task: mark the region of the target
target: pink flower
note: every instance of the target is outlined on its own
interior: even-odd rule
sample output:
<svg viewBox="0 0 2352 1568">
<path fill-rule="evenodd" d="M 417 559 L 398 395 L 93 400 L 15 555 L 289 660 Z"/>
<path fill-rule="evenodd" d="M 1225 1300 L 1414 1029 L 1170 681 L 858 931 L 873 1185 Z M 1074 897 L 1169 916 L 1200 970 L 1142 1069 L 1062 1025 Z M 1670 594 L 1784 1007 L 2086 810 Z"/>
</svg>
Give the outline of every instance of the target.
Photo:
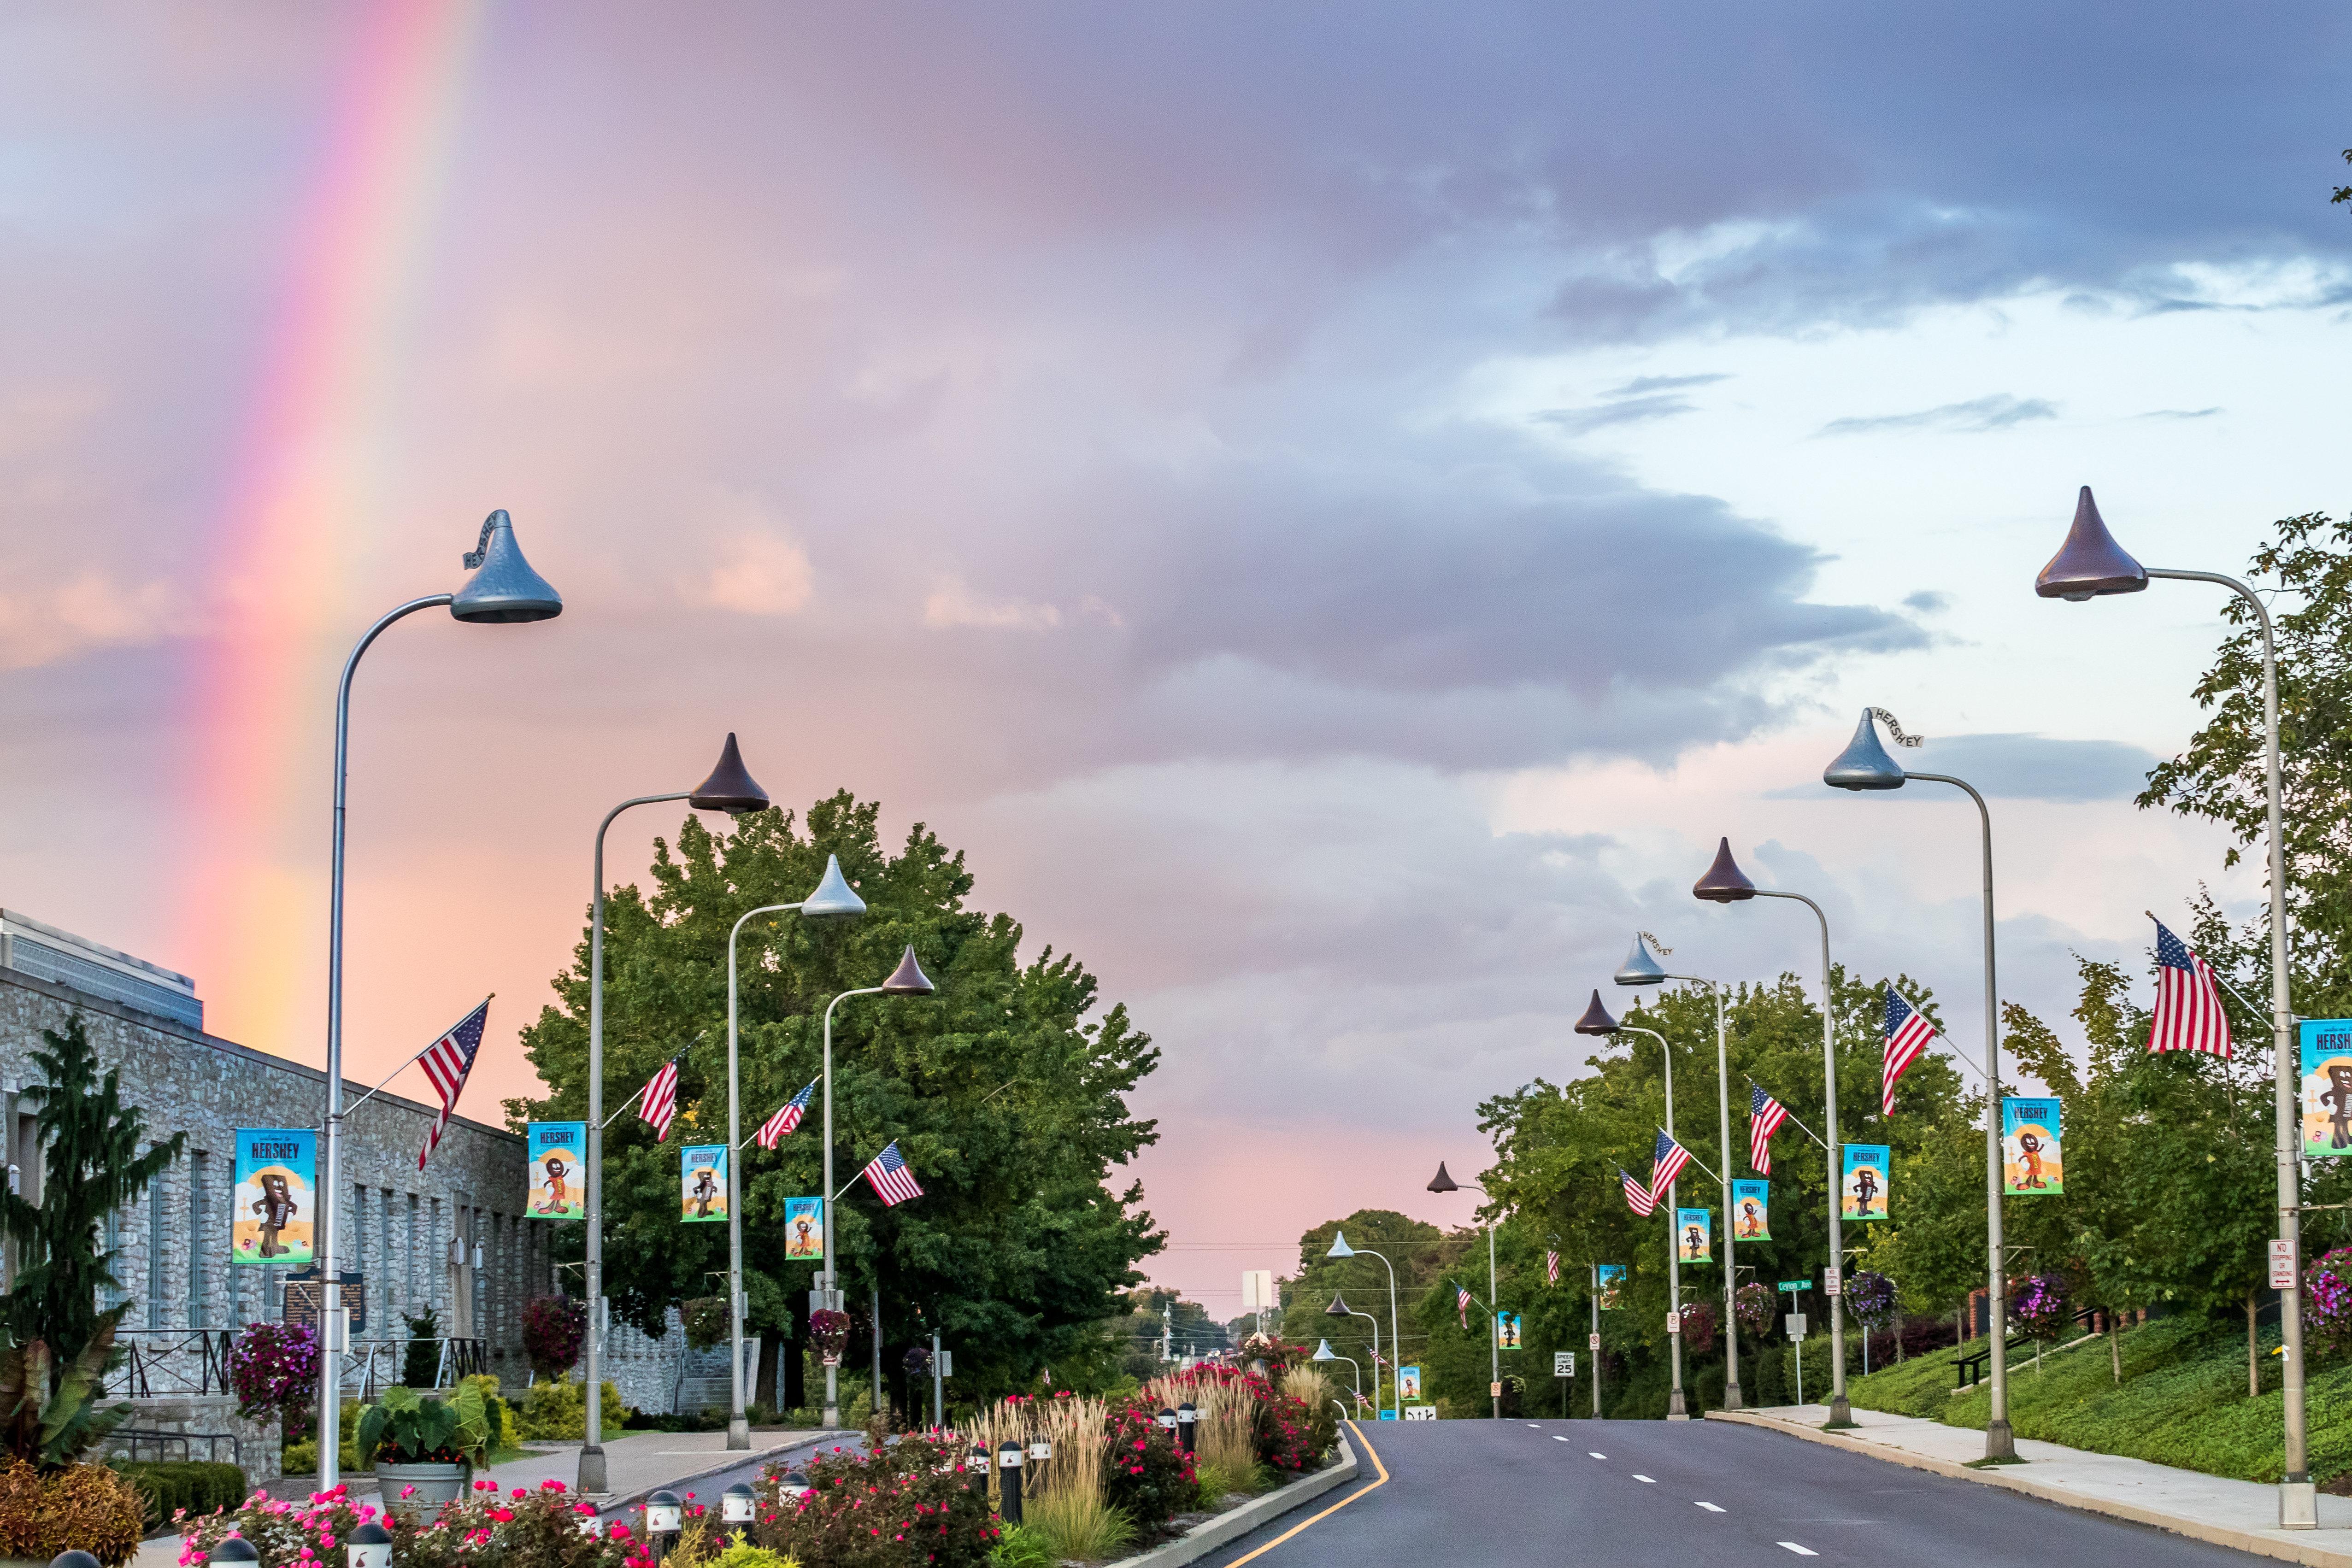
<svg viewBox="0 0 2352 1568">
<path fill-rule="evenodd" d="M 413 1483 L 404 1487 L 400 1495 L 404 1499 L 415 1495 L 417 1489 Z"/>
</svg>

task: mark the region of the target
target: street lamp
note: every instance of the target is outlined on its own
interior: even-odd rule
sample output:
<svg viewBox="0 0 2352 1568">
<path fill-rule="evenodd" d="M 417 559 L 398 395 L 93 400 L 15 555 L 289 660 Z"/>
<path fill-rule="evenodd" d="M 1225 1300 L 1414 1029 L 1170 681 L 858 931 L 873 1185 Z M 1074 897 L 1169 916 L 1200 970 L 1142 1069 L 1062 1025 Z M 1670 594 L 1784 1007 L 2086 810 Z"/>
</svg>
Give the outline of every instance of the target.
<svg viewBox="0 0 2352 1568">
<path fill-rule="evenodd" d="M 1494 1418 L 1499 1420 L 1499 1312 L 1496 1262 L 1495 1220 L 1486 1223 L 1489 1243 L 1489 1296 L 1487 1304 L 1489 1315 L 1491 1394 Z M 1458 1190 L 1465 1186 L 1486 1197 L 1486 1190 L 1475 1184 L 1460 1184 L 1452 1179 L 1442 1160 L 1437 1174 L 1427 1186 L 1427 1190 L 1440 1194 Z"/>
<path fill-rule="evenodd" d="M 1990 813 L 1982 795 L 1967 782 L 1952 776 L 1906 771 L 1883 747 L 1876 730 L 1875 709 L 1865 709 L 1848 747 L 1824 769 L 1824 783 L 1853 791 L 1895 789 L 1911 780 L 1944 782 L 1964 790 L 1979 808 L 1981 827 L 1986 1109 L 1990 1389 L 1990 1415 L 1986 1434 L 1986 1458 L 2014 1459 L 2014 1437 L 2007 1409 L 2005 1340 L 2006 1263 L 2001 1174 L 2003 1160 L 1999 1071 L 1999 1013 L 1995 971 L 1994 881 Z"/>
<path fill-rule="evenodd" d="M 761 906 L 740 916 L 730 931 L 728 956 L 728 1051 L 730 1175 L 730 1300 L 731 1354 L 731 1401 L 727 1448 L 749 1449 L 750 1438 L 742 1367 L 745 1308 L 742 1271 L 740 1093 L 737 939 L 744 924 L 760 915 L 796 911 L 805 919 L 842 919 L 862 915 L 867 907 L 844 879 L 835 855 L 829 854 L 827 867 L 816 889 L 799 903 Z"/>
<path fill-rule="evenodd" d="M 825 1255 L 821 1292 L 829 1309 L 839 1312 L 835 1216 L 833 1107 L 831 1089 L 832 1025 L 834 1011 L 842 1001 L 856 997 L 877 995 L 898 997 L 932 996 L 937 988 L 920 968 L 912 944 L 907 945 L 896 970 L 878 986 L 848 990 L 833 997 L 824 1014 L 822 1062 L 824 1140 L 823 1177 L 826 1199 L 824 1211 Z M 838 1425 L 837 1365 L 826 1365 L 824 1423 L 829 1428 Z M 880 1410 L 882 1392 L 877 1376 L 873 1395 L 877 1410 Z M 878 1294 L 876 1308 L 877 1358 L 878 1366 Z"/>
<path fill-rule="evenodd" d="M 1834 1023 L 1829 929 L 1825 914 L 1815 901 L 1801 894 L 1758 888 L 1739 869 L 1724 837 L 1714 862 L 1692 889 L 1700 900 L 1723 904 L 1743 902 L 1759 896 L 1789 899 L 1805 904 L 1817 916 L 1822 932 L 1823 1051 L 1824 1069 L 1830 1272 L 1824 1287 L 1830 1301 L 1832 1382 L 1829 1426 L 1837 1427 L 1850 1424 L 1843 1357 L 1842 1266 L 1843 1262 Z"/>
<path fill-rule="evenodd" d="M 2063 547 L 2035 580 L 2037 595 L 2079 602 L 2099 596 L 2143 591 L 2150 578 L 2210 582 L 2230 589 L 2252 608 L 2260 632 L 2263 650 L 2272 994 L 2275 1087 L 2278 1245 L 2292 1265 L 2292 1277 L 2280 1294 L 2284 1362 L 2284 1476 L 2280 1485 L 2281 1528 L 2316 1529 L 2315 1488 L 2309 1475 L 2300 1278 L 2299 1072 L 2291 1006 L 2276 652 L 2272 620 L 2266 604 L 2246 583 L 2224 574 L 2143 567 L 2112 539 L 2086 485 L 2080 489 L 2076 515 Z"/>
<path fill-rule="evenodd" d="M 1648 986 L 1673 979 L 1703 985 L 1712 993 L 1716 1007 L 1717 1030 L 1720 1170 L 1724 1218 L 1725 1341 L 1727 1348 L 1727 1377 L 1724 1409 L 1737 1411 L 1744 1407 L 1738 1375 L 1738 1349 L 1737 1337 L 1734 1203 L 1731 1177 L 1733 1164 L 1728 1103 L 1727 1032 L 1724 987 L 1702 977 L 1667 974 L 1652 953 L 1645 934 L 1637 932 L 1632 950 L 1612 978 L 1621 987 Z"/>
<path fill-rule="evenodd" d="M 1670 1335 L 1671 1383 L 1667 1420 L 1688 1420 L 1683 1384 L 1683 1353 L 1680 1322 L 1677 1182 L 1670 1182 L 1667 1194 L 1670 1313 L 1676 1326 Z M 1674 1110 L 1670 1049 L 1664 1036 L 1654 1030 L 1619 1022 L 1605 1009 L 1595 988 L 1587 1009 L 1574 1026 L 1576 1033 L 1608 1037 L 1622 1032 L 1646 1034 L 1659 1042 L 1664 1069 L 1664 1081 L 1666 1132 L 1674 1136 Z"/>
<path fill-rule="evenodd" d="M 1363 1317 L 1371 1325 L 1372 1351 L 1375 1370 L 1373 1401 L 1376 1413 L 1380 1405 L 1380 1341 L 1377 1318 L 1374 1314 L 1358 1312 L 1348 1306 L 1342 1294 L 1336 1292 L 1332 1301 L 1325 1310 L 1325 1314 L 1336 1317 Z"/>
<path fill-rule="evenodd" d="M 693 810 L 721 811 L 736 817 L 769 807 L 769 797 L 743 766 L 735 734 L 728 733 L 718 763 L 706 779 L 692 790 L 632 798 L 614 807 L 603 819 L 594 836 L 591 936 L 590 1041 L 583 1286 L 590 1315 L 585 1353 L 586 1403 L 584 1441 L 578 1461 L 576 1490 L 594 1497 L 607 1491 L 607 1464 L 602 1442 L 601 1373 L 604 1333 L 602 1198 L 604 1107 L 603 1077 L 603 1008 L 604 883 L 603 859 L 605 832 L 621 812 L 635 806 L 685 800 Z"/>
<path fill-rule="evenodd" d="M 429 595 L 403 603 L 384 614 L 362 635 L 347 657 L 336 692 L 327 1015 L 324 1177 L 319 1199 L 315 1273 L 320 1284 L 320 1333 L 317 1391 L 320 1433 L 319 1480 L 322 1490 L 339 1483 L 340 1367 L 347 1336 L 339 1278 L 342 1060 L 343 913 L 345 883 L 349 710 L 354 675 L 361 658 L 377 637 L 393 623 L 422 609 L 446 605 L 453 618 L 472 624 L 520 623 L 551 619 L 562 612 L 561 595 L 532 569 L 515 542 L 509 515 L 500 508 L 485 518 L 477 549 L 460 558 L 472 575 L 457 592 Z"/>
<path fill-rule="evenodd" d="M 1315 1362 L 1345 1361 L 1351 1366 L 1356 1396 L 1360 1404 L 1362 1400 L 1360 1369 L 1354 1358 L 1339 1354 L 1333 1351 L 1326 1339 L 1318 1340 L 1318 1348 L 1311 1358 Z"/>
<path fill-rule="evenodd" d="M 1388 1270 L 1391 1300 L 1392 1375 L 1391 1379 L 1391 1408 L 1395 1410 L 1397 1419 L 1402 1419 L 1402 1344 L 1397 1309 L 1396 1285 L 1392 1263 L 1382 1254 L 1373 1249 L 1351 1248 L 1347 1241 L 1343 1230 L 1335 1230 L 1335 1241 L 1325 1256 L 1332 1258 L 1343 1258 L 1361 1255 L 1379 1258 Z"/>
</svg>

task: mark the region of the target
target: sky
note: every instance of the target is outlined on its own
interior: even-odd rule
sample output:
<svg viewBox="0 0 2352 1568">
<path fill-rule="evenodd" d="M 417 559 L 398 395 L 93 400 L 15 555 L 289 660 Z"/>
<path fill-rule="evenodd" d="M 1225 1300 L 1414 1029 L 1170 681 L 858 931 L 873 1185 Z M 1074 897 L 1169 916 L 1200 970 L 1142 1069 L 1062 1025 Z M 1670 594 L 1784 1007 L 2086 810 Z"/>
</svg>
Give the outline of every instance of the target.
<svg viewBox="0 0 2352 1568">
<path fill-rule="evenodd" d="M 1150 1270 L 1230 1317 L 1244 1268 L 1286 1268 L 1304 1228 L 1365 1206 L 1460 1223 L 1476 1198 L 1421 1190 L 1441 1157 L 1465 1181 L 1489 1160 L 1477 1103 L 1583 1062 L 1570 1023 L 1643 926 L 1710 977 L 1811 974 L 1814 938 L 1794 904 L 1699 905 L 1686 891 L 1724 835 L 1756 878 L 1819 898 L 1843 962 L 1920 977 L 1970 1049 L 1982 1035 L 1974 820 L 1954 790 L 1834 798 L 1817 779 L 1870 704 L 1929 740 L 1905 759 L 1979 783 L 1996 819 L 2002 994 L 2063 1023 L 2078 955 L 2133 961 L 2204 880 L 2240 912 L 2260 895 L 2210 828 L 2131 806 L 2140 774 L 2185 743 L 2221 605 L 2197 584 L 2074 607 L 2031 593 L 2088 483 L 2120 540 L 2148 563 L 2237 571 L 2274 517 L 2336 511 L 2352 215 L 2336 206 L 2349 22 L 2339 8 L 1992 5 L 1927 14 L 1854 5 L 1185 6 L 390 4 L 14 10 L 0 36 L 0 904 L 195 977 L 217 1034 L 321 1061 L 332 702 L 341 661 L 376 616 L 459 583 L 483 516 L 499 507 L 567 609 L 543 626 L 477 629 L 428 611 L 386 631 L 357 674 L 351 748 L 348 1075 L 368 1082 L 496 990 L 473 1114 L 530 1085 L 514 1042 L 581 933 L 595 821 L 619 799 L 690 787 L 730 730 L 781 802 L 850 789 L 970 853 L 976 901 L 1088 964 L 1165 1052 L 1136 1102 L 1162 1134 L 1137 1168 L 1171 1246 Z M 607 863 L 626 882 L 678 821 L 661 808 L 622 820 Z"/>
</svg>

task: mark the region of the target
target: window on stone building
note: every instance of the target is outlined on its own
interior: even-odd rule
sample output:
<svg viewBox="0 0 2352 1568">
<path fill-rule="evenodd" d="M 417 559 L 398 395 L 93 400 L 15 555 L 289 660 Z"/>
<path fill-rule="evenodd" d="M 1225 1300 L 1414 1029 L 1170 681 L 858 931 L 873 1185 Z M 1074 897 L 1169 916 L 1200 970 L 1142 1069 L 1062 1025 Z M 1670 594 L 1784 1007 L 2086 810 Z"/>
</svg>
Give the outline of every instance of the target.
<svg viewBox="0 0 2352 1568">
<path fill-rule="evenodd" d="M 162 1173 L 148 1188 L 146 1326 L 152 1330 L 163 1327 L 165 1229 L 165 1179 Z"/>
<path fill-rule="evenodd" d="M 207 1198 L 210 1155 L 200 1149 L 191 1154 L 188 1197 L 190 1235 L 187 1304 L 187 1323 L 191 1329 L 208 1327 L 206 1289 L 207 1260 L 212 1249 Z"/>
</svg>

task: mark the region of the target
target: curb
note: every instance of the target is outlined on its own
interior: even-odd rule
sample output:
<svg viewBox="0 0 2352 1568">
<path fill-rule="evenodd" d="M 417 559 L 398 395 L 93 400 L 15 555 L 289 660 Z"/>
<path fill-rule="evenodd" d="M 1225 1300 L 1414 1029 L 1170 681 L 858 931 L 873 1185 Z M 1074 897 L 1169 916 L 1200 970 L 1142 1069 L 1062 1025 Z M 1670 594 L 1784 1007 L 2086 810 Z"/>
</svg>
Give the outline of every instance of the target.
<svg viewBox="0 0 2352 1568">
<path fill-rule="evenodd" d="M 1133 1557 L 1119 1560 L 1113 1568 L 1171 1568 L 1192 1562 L 1357 1478 L 1361 1465 L 1343 1435 L 1338 1439 L 1339 1462 L 1195 1526 L 1182 1537 Z"/>
<path fill-rule="evenodd" d="M 2148 1526 L 2199 1541 L 2311 1568 L 2352 1568 L 2352 1549 L 2326 1545 L 2306 1537 L 2313 1532 L 2263 1532 L 2208 1524 L 2119 1500 L 2093 1497 L 2037 1480 L 2003 1467 L 1974 1469 L 1953 1461 L 1855 1440 L 1843 1436 L 1743 1412 L 1709 1411 L 1706 1419 L 1749 1426 L 1935 1474 L 1996 1486 L 2049 1503 Z"/>
<path fill-rule="evenodd" d="M 727 1456 L 723 1461 L 702 1469 L 658 1482 L 597 1504 L 599 1517 L 636 1506 L 656 1490 L 678 1487 L 769 1459 L 792 1451 L 862 1434 L 845 1429 L 832 1429 L 763 1450 L 719 1450 Z M 2352 1560 L 2347 1560 L 2347 1568 L 2352 1568 Z"/>
</svg>

